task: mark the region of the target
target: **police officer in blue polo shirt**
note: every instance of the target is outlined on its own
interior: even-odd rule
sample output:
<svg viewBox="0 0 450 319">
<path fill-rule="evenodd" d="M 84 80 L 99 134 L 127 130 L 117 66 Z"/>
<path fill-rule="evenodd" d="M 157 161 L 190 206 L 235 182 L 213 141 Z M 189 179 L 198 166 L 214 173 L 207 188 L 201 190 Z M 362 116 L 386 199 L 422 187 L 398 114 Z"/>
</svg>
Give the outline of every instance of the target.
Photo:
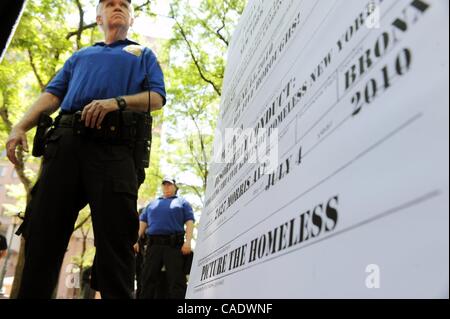
<svg viewBox="0 0 450 319">
<path fill-rule="evenodd" d="M 186 277 L 184 269 L 184 256 L 191 254 L 191 243 L 195 219 L 191 205 L 183 198 L 176 195 L 178 190 L 175 179 L 167 177 L 162 180 L 162 188 L 163 196 L 150 203 L 140 217 L 140 224 L 139 235 L 141 238 L 146 232 L 148 239 L 148 244 L 142 273 L 141 290 L 141 299 L 154 299 L 157 295 L 158 284 L 162 267 L 166 269 L 168 299 L 184 299 L 186 291 Z"/>
<path fill-rule="evenodd" d="M 36 125 L 42 112 L 52 113 L 61 108 L 60 113 L 51 132 L 47 137 L 40 176 L 31 193 L 31 200 L 27 207 L 26 224 L 23 235 L 26 240 L 25 253 L 25 263 L 18 298 L 50 298 L 58 280 L 61 264 L 79 212 L 86 204 L 90 205 L 95 238 L 96 254 L 92 275 L 95 279 L 95 286 L 104 298 L 133 298 L 135 265 L 133 246 L 136 241 L 139 224 L 137 209 L 137 193 L 139 184 L 133 154 L 133 148 L 128 139 L 132 135 L 134 122 L 130 120 L 129 114 L 141 114 L 162 108 L 165 103 L 165 88 L 162 71 L 153 52 L 126 38 L 133 19 L 133 10 L 130 0 L 100 0 L 97 7 L 97 23 L 105 34 L 105 41 L 79 51 L 71 56 L 43 93 L 12 131 L 7 142 L 7 156 L 17 166 L 16 148 L 20 146 L 27 150 L 26 132 Z M 83 112 L 77 118 L 77 111 Z"/>
</svg>

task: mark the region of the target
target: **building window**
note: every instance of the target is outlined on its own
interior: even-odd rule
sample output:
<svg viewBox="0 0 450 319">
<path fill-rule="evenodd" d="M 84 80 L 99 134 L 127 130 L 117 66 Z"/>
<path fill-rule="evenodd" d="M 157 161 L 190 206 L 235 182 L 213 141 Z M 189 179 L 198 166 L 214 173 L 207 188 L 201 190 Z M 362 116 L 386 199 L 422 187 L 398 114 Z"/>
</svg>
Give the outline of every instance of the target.
<svg viewBox="0 0 450 319">
<path fill-rule="evenodd" d="M 5 166 L 0 166 L 0 177 L 4 177 L 6 173 L 6 169 L 7 170 Z"/>
</svg>

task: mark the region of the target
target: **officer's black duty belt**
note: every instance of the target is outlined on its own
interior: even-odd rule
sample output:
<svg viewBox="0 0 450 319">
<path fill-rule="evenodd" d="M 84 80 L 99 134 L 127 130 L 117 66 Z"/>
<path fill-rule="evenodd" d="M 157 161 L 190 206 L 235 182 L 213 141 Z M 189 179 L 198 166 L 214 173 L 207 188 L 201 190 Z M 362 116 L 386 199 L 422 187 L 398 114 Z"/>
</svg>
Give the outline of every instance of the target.
<svg viewBox="0 0 450 319">
<path fill-rule="evenodd" d="M 58 120 L 57 121 L 56 127 L 71 128 L 75 127 L 74 126 L 74 124 L 75 114 L 63 114 L 57 117 L 60 119 Z"/>
<path fill-rule="evenodd" d="M 73 114 L 60 114 L 55 121 L 55 128 L 68 128 L 73 129 L 73 134 L 83 137 L 95 140 L 101 142 L 116 143 L 120 143 L 120 144 L 133 142 L 136 136 L 136 121 L 131 113 L 125 115 L 120 112 L 113 112 L 106 115 L 102 123 L 100 128 L 90 128 L 85 126 L 85 122 L 81 120 L 81 111 Z"/>
</svg>

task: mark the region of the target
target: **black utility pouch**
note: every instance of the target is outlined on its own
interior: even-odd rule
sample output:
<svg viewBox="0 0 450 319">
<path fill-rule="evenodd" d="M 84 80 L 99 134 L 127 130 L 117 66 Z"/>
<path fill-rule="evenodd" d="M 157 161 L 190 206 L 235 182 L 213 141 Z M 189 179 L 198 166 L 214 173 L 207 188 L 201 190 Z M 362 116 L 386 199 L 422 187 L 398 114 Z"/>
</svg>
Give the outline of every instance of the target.
<svg viewBox="0 0 450 319">
<path fill-rule="evenodd" d="M 152 135 L 152 117 L 145 113 L 136 113 L 137 118 L 136 125 L 136 132 L 134 152 L 135 165 L 138 168 L 144 169 L 149 167 L 150 162 L 150 158 Z"/>
<path fill-rule="evenodd" d="M 72 122 L 73 130 L 73 134 L 75 135 L 82 136 L 86 136 L 87 134 L 87 129 L 84 122 L 81 119 L 82 113 L 81 111 L 77 111 L 73 116 L 73 124 Z"/>
<path fill-rule="evenodd" d="M 144 182 L 145 178 L 145 169 L 149 167 L 150 163 L 150 159 L 152 136 L 152 118 L 149 114 L 145 113 L 135 113 L 136 123 L 136 132 L 135 136 L 133 154 L 135 165 L 137 175 L 138 185 L 140 185 Z"/>
<path fill-rule="evenodd" d="M 53 123 L 52 119 L 49 115 L 45 113 L 41 113 L 39 117 L 38 123 L 35 136 L 34 137 L 33 144 L 33 148 L 32 155 L 35 157 L 39 157 L 43 156 L 45 148 L 45 145 L 47 134 L 49 130 Z"/>
</svg>

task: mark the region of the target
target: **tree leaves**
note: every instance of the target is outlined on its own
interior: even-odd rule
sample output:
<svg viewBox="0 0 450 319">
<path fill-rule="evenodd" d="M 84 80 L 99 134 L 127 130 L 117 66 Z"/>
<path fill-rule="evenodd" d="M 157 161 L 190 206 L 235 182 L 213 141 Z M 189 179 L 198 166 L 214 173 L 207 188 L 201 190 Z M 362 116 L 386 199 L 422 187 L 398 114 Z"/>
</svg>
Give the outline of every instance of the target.
<svg viewBox="0 0 450 319">
<path fill-rule="evenodd" d="M 197 7 L 189 1 L 175 0 L 171 3 L 170 16 L 175 20 L 174 29 L 174 36 L 166 45 L 166 58 L 170 62 L 170 66 L 166 73 L 169 99 L 170 103 L 165 110 L 164 125 L 168 147 L 164 158 L 172 175 L 186 176 L 186 182 L 181 186 L 183 193 L 193 195 L 201 210 L 206 184 L 220 100 L 226 60 L 226 55 L 233 31 L 246 4 L 245 0 L 200 0 Z"/>
</svg>

